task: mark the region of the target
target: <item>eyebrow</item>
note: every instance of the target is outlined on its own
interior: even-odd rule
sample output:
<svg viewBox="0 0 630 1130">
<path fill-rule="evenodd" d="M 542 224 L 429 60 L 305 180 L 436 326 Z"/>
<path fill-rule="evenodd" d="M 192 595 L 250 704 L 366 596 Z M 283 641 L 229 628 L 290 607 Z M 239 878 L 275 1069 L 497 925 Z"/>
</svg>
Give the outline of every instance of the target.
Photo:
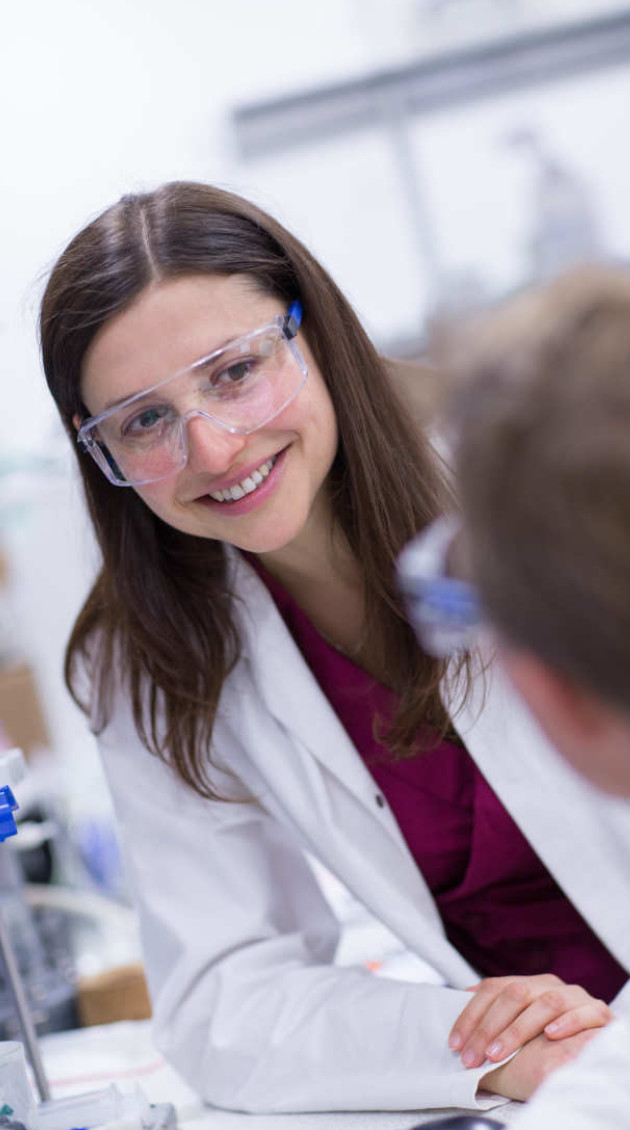
<svg viewBox="0 0 630 1130">
<path fill-rule="evenodd" d="M 99 417 L 122 405 L 123 405 L 155 390 L 163 383 L 167 382 L 172 377 L 166 377 L 163 382 L 161 381 L 149 386 L 145 389 L 138 390 L 137 392 L 128 393 L 123 397 L 107 402 L 97 414 Z M 174 376 L 178 375 L 178 372 L 171 375 Z M 180 372 L 186 371 L 182 369 Z"/>
<path fill-rule="evenodd" d="M 194 361 L 144 389 L 128 393 L 124 396 L 107 402 L 96 415 L 101 416 L 126 403 L 145 394 L 157 389 L 163 384 L 175 377 L 184 373 L 209 360 L 232 344 L 243 339 L 254 335 L 260 330 L 268 327 L 262 326 L 257 329 L 248 331 L 228 338 L 208 352 L 204 353 Z"/>
</svg>

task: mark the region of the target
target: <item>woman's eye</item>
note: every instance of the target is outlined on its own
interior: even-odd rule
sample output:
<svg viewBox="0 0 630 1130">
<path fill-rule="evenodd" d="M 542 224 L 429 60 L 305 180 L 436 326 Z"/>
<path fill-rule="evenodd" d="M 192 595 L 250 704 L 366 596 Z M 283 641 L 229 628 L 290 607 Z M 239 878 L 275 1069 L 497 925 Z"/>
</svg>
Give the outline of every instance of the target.
<svg viewBox="0 0 630 1130">
<path fill-rule="evenodd" d="M 171 411 L 169 407 L 166 406 L 162 407 L 152 407 L 145 409 L 138 413 L 125 423 L 122 430 L 124 436 L 136 437 L 149 433 L 170 416 Z"/>
<path fill-rule="evenodd" d="M 256 362 L 250 359 L 236 361 L 213 376 L 211 384 L 215 388 L 237 385 L 249 378 L 255 370 Z"/>
</svg>

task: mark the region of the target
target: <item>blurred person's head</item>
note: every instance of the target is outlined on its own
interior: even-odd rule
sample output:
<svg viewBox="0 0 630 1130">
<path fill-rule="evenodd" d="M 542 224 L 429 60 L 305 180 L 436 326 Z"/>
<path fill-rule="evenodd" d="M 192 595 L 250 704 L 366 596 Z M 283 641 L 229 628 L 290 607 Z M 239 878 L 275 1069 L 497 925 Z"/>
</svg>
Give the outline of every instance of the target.
<svg viewBox="0 0 630 1130">
<path fill-rule="evenodd" d="M 605 789 L 630 795 L 630 272 L 604 267 L 581 269 L 513 300 L 461 339 L 451 365 L 456 374 L 453 414 L 456 430 L 456 468 L 470 569 L 488 619 L 497 631 L 505 668 L 557 748 L 575 767 Z"/>
</svg>

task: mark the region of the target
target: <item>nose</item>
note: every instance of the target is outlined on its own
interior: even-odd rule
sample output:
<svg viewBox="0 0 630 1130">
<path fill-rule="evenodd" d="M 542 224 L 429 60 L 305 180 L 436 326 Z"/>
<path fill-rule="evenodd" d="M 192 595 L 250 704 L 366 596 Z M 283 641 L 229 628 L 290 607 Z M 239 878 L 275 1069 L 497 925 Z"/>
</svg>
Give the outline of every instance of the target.
<svg viewBox="0 0 630 1130">
<path fill-rule="evenodd" d="M 236 457 L 240 454 L 248 439 L 247 435 L 230 432 L 209 418 L 200 414 L 196 414 L 183 422 L 184 432 L 187 454 L 187 468 L 194 473 L 222 474 L 230 467 Z"/>
</svg>

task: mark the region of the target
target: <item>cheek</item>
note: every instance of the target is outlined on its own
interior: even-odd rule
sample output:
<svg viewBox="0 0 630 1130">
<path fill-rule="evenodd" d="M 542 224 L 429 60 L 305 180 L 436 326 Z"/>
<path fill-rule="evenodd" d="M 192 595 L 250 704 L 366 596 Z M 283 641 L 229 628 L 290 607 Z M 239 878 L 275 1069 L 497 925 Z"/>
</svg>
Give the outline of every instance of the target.
<svg viewBox="0 0 630 1130">
<path fill-rule="evenodd" d="M 173 491 L 171 483 L 165 482 L 150 484 L 141 488 L 134 488 L 137 494 L 149 509 L 159 517 L 164 518 L 168 521 L 174 507 Z"/>
<path fill-rule="evenodd" d="M 323 453 L 330 466 L 335 456 L 338 446 L 339 441 L 337 421 L 332 404 L 328 398 L 322 408 L 319 420 L 317 424 L 322 445 Z"/>
<path fill-rule="evenodd" d="M 338 429 L 335 411 L 326 386 L 319 374 L 315 374 L 314 380 L 309 374 L 309 381 L 300 396 L 270 425 L 271 430 L 277 427 L 294 432 L 301 439 L 313 470 L 319 475 L 327 473 L 334 459 L 338 445 Z"/>
<path fill-rule="evenodd" d="M 338 427 L 335 411 L 328 390 L 320 376 L 316 385 L 313 389 L 313 395 L 309 410 L 309 418 L 321 458 L 331 463 L 338 447 Z"/>
</svg>

